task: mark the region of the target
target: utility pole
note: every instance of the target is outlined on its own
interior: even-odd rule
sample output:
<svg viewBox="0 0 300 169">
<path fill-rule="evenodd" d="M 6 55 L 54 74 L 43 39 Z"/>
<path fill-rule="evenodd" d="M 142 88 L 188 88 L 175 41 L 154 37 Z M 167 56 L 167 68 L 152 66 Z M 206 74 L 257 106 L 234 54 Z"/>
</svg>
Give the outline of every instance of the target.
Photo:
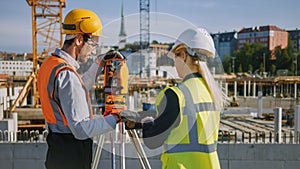
<svg viewBox="0 0 300 169">
<path fill-rule="evenodd" d="M 234 68 L 235 64 L 234 59 L 235 61 L 236 57 L 231 57 L 232 61 L 232 72 L 235 73 Z"/>
<path fill-rule="evenodd" d="M 300 31 L 296 28 L 296 37 L 297 35 L 296 42 L 296 55 L 295 53 L 296 57 L 296 71 L 295 76 L 297 76 L 297 62 L 298 58 L 297 60 L 299 52 L 299 48 L 300 44 L 299 45 L 300 40 L 299 42 Z"/>
<path fill-rule="evenodd" d="M 296 59 L 295 68 L 296 66 L 295 71 L 295 76 L 297 76 L 297 64 L 298 60 L 297 62 L 298 58 L 297 60 L 298 56 L 296 52 L 295 57 Z"/>
<path fill-rule="evenodd" d="M 264 68 L 264 72 L 266 72 L 265 59 L 265 53 L 263 53 L 263 62 Z"/>
</svg>

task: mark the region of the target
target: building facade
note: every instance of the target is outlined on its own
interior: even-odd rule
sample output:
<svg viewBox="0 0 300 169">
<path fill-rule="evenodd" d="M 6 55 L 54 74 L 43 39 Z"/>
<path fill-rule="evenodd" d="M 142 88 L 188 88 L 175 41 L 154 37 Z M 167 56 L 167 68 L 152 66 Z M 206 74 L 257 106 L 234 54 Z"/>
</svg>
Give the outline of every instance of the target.
<svg viewBox="0 0 300 169">
<path fill-rule="evenodd" d="M 167 55 L 169 47 L 169 45 L 157 44 L 150 44 L 150 48 L 151 52 L 155 53 L 157 57 L 158 58 L 159 58 L 164 55 Z"/>
<path fill-rule="evenodd" d="M 258 26 L 249 28 L 245 28 L 241 29 L 238 33 L 237 44 L 237 49 L 239 49 L 247 42 L 251 44 L 258 42 L 264 44 L 270 51 L 274 51 L 275 47 L 281 46 L 282 49 L 287 47 L 288 45 L 288 32 L 283 29 L 278 28 L 277 26 L 269 25 L 267 26 Z"/>
<path fill-rule="evenodd" d="M 226 55 L 231 56 L 232 56 L 234 50 L 236 50 L 237 36 L 237 32 L 235 31 L 231 32 L 229 32 L 221 33 L 211 34 L 212 38 L 213 38 L 216 49 L 219 56 L 222 61 L 224 60 Z"/>
<path fill-rule="evenodd" d="M 297 30 L 292 30 L 288 31 L 289 35 L 289 39 L 291 40 L 292 46 L 294 50 L 294 51 L 298 51 L 300 48 L 300 30 L 296 29 Z"/>
<path fill-rule="evenodd" d="M 29 76 L 31 74 L 33 67 L 33 63 L 34 62 L 26 60 L 28 61 L 0 61 L 0 74 L 6 74 L 10 76 Z"/>
</svg>

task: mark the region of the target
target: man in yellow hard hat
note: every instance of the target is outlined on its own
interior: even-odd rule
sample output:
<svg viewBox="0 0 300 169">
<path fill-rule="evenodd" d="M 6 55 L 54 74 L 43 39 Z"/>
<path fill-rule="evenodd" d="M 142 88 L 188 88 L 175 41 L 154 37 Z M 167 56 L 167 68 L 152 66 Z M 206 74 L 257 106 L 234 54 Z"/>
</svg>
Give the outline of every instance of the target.
<svg viewBox="0 0 300 169">
<path fill-rule="evenodd" d="M 104 63 L 101 58 L 97 58 L 97 63 L 92 64 L 88 71 L 81 76 L 76 72 L 79 67 L 79 62 L 85 63 L 90 56 L 96 54 L 97 43 L 102 30 L 102 25 L 100 20 L 94 12 L 84 9 L 74 9 L 67 14 L 64 20 L 63 27 L 63 33 L 66 34 L 64 43 L 62 48 L 57 48 L 52 55 L 42 64 L 38 74 L 38 89 L 43 113 L 49 132 L 47 139 L 48 148 L 45 165 L 47 169 L 87 169 L 91 168 L 92 156 L 92 137 L 113 130 L 118 122 L 121 120 L 119 114 L 109 115 L 102 117 L 93 116 L 89 94 L 89 90 L 95 82 L 96 76 L 98 69 L 102 69 Z"/>
</svg>

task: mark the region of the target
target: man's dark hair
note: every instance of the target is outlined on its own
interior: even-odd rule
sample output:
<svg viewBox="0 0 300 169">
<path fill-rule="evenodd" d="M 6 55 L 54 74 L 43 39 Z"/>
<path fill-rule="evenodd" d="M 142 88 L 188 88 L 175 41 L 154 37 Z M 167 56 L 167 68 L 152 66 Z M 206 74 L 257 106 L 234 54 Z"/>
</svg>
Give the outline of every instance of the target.
<svg viewBox="0 0 300 169">
<path fill-rule="evenodd" d="M 67 40 L 65 40 L 63 45 L 69 46 L 73 43 L 75 38 Z M 84 42 L 87 42 L 90 37 L 88 34 L 83 34 L 83 38 Z"/>
</svg>

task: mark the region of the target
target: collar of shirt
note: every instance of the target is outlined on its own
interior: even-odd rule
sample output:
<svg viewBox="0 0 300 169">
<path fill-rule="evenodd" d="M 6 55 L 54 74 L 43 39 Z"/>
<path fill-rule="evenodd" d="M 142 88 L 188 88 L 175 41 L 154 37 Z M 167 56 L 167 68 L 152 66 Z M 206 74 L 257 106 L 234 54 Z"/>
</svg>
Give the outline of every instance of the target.
<svg viewBox="0 0 300 169">
<path fill-rule="evenodd" d="M 62 50 L 59 48 L 57 48 L 54 53 L 56 53 L 54 54 L 64 59 L 76 70 L 77 70 L 81 67 L 80 66 L 77 61 L 73 58 L 66 52 Z"/>
</svg>

